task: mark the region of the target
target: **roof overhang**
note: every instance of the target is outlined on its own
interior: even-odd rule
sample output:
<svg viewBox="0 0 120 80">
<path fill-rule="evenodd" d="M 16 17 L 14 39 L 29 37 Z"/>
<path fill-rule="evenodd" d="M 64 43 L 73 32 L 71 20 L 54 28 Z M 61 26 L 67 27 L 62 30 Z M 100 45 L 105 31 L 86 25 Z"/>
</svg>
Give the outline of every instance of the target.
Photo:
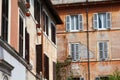
<svg viewBox="0 0 120 80">
<path fill-rule="evenodd" d="M 51 15 L 54 20 L 56 24 L 62 24 L 63 23 L 55 9 L 52 4 L 50 0 L 42 0 L 42 3 L 46 6 L 48 10 L 51 14 Z"/>
<path fill-rule="evenodd" d="M 108 6 L 113 5 L 119 5 L 120 4 L 120 0 L 109 0 L 107 1 L 92 1 L 87 3 L 85 2 L 69 3 L 63 4 L 54 4 L 54 7 L 57 9 L 72 8 L 85 8 L 86 6 L 90 7 L 101 6 L 105 6 L 103 5 L 107 6 L 108 4 Z"/>
</svg>

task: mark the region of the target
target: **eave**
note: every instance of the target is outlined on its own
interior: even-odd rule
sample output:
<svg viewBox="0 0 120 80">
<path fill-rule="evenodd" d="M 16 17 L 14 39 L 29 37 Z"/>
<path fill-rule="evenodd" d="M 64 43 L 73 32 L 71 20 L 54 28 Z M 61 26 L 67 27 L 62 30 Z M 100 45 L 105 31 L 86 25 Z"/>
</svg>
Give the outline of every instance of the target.
<svg viewBox="0 0 120 80">
<path fill-rule="evenodd" d="M 50 0 L 42 0 L 42 3 L 46 6 L 47 6 L 48 9 L 51 14 L 53 19 L 54 19 L 56 24 L 62 24 L 63 23 L 55 9 L 52 4 Z"/>
<path fill-rule="evenodd" d="M 120 5 L 120 0 L 114 0 L 116 1 L 110 0 L 108 1 L 95 1 L 86 3 L 86 2 L 70 3 L 62 4 L 54 4 L 54 6 L 57 10 L 60 9 L 66 9 L 69 8 L 67 9 L 76 8 L 86 8 L 87 6 L 90 7 L 96 7 L 105 6 L 116 5 Z"/>
</svg>

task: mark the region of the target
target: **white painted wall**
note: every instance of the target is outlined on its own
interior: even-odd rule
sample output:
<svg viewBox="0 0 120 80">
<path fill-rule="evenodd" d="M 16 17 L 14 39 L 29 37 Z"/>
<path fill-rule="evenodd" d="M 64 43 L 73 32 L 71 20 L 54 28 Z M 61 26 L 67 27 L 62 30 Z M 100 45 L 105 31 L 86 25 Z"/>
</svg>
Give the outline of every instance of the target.
<svg viewBox="0 0 120 80">
<path fill-rule="evenodd" d="M 0 50 L 2 50 L 2 53 L 0 53 L 1 54 L 3 54 L 3 59 L 13 66 L 15 68 L 13 69 L 11 75 L 12 73 L 11 78 L 11 80 L 26 80 L 26 70 L 25 66 L 18 61 L 12 56 L 3 48 L 0 46 Z"/>
</svg>

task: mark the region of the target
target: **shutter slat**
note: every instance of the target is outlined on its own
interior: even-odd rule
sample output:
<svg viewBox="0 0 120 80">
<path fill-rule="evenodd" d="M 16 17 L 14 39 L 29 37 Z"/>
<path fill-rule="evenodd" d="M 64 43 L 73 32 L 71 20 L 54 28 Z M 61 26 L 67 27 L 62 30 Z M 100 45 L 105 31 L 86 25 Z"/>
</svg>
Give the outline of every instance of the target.
<svg viewBox="0 0 120 80">
<path fill-rule="evenodd" d="M 108 12 L 106 14 L 106 26 L 107 28 L 111 28 L 111 14 L 112 13 Z"/>
<path fill-rule="evenodd" d="M 94 13 L 93 18 L 93 28 L 96 29 L 97 29 L 98 25 L 98 14 L 96 13 Z"/>
<path fill-rule="evenodd" d="M 79 30 L 83 30 L 83 17 L 80 13 L 80 15 L 78 15 L 78 17 L 79 23 L 78 21 Z"/>
<path fill-rule="evenodd" d="M 70 16 L 68 16 L 70 15 L 66 16 L 66 31 L 70 31 Z"/>
</svg>

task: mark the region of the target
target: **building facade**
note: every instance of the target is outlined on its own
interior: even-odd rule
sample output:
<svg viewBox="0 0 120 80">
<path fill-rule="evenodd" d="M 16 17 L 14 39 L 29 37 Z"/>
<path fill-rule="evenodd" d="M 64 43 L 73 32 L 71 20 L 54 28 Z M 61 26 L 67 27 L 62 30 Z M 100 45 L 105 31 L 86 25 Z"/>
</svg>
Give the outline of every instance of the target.
<svg viewBox="0 0 120 80">
<path fill-rule="evenodd" d="M 1 0 L 0 3 L 0 37 L 1 35 L 0 42 L 0 80 L 37 80 L 42 79 L 51 80 L 55 80 L 55 67 L 57 56 L 56 49 L 57 51 L 56 44 L 56 39 L 55 35 L 56 31 L 56 26 L 57 24 L 61 24 L 62 22 L 58 15 L 54 9 L 50 1 L 44 0 Z"/>
<path fill-rule="evenodd" d="M 116 69 L 119 70 L 120 70 L 120 56 L 119 52 L 120 50 L 119 46 L 120 44 L 119 40 L 120 38 L 118 34 L 120 33 L 120 29 L 119 31 L 120 26 L 119 22 L 120 14 L 120 7 L 119 5 L 120 1 L 104 0 L 88 0 L 87 4 L 85 0 L 52 0 L 53 3 L 61 18 L 64 23 L 64 24 L 57 26 L 57 46 L 58 48 L 57 53 L 58 61 L 60 62 L 64 62 L 69 55 L 72 57 L 72 61 L 70 65 L 71 66 L 69 70 L 70 70 L 71 74 L 68 73 L 69 71 L 65 72 L 67 73 L 64 72 L 67 77 L 63 77 L 63 80 L 65 80 L 69 77 L 72 76 L 73 80 L 99 80 L 101 79 L 108 80 L 108 76 L 112 74 Z"/>
</svg>

